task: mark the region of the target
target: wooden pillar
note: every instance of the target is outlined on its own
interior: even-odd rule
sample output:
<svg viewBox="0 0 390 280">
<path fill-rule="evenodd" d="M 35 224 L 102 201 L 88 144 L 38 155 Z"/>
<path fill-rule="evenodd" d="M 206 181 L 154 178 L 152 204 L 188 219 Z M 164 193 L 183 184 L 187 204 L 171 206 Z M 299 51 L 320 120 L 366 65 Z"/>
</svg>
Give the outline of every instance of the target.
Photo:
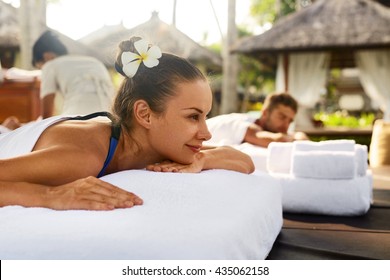
<svg viewBox="0 0 390 280">
<path fill-rule="evenodd" d="M 285 92 L 288 92 L 289 90 L 289 55 L 290 54 L 287 53 L 283 54 L 283 63 L 284 81 L 284 88 Z"/>
<path fill-rule="evenodd" d="M 224 40 L 223 49 L 223 76 L 222 87 L 221 110 L 221 114 L 236 112 L 238 109 L 237 79 L 238 67 L 238 59 L 236 54 L 230 54 L 230 47 L 236 42 L 237 38 L 237 30 L 235 20 L 236 4 L 236 0 L 228 0 L 228 22 L 227 35 Z"/>
<path fill-rule="evenodd" d="M 172 25 L 176 27 L 176 14 L 177 0 L 174 0 L 173 7 L 173 12 Z"/>
<path fill-rule="evenodd" d="M 21 66 L 21 68 L 26 69 L 32 69 L 33 67 L 31 62 L 32 60 L 32 47 L 35 41 L 41 34 L 46 28 L 46 0 L 20 0 L 19 16 L 20 40 Z"/>
</svg>

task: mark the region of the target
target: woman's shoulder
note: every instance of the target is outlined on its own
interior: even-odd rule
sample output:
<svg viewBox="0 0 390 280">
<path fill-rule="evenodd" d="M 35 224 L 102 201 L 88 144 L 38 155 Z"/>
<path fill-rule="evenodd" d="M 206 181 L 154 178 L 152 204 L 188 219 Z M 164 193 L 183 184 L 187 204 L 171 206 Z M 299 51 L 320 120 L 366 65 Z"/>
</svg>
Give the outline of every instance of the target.
<svg viewBox="0 0 390 280">
<path fill-rule="evenodd" d="M 43 132 L 49 127 L 68 118 L 61 116 L 55 116 L 44 120 L 34 121 L 24 125 L 17 129 L 0 135 L 0 158 L 8 158 L 17 156 L 25 154 L 31 152 L 37 141 L 40 137 Z"/>
<path fill-rule="evenodd" d="M 111 130 L 111 123 L 101 120 L 71 120 L 71 119 L 56 124 L 45 130 L 40 138 L 37 142 L 34 150 L 44 149 L 49 147 L 58 146 L 58 145 L 80 151 L 84 154 L 92 153 L 99 156 L 105 156 L 109 145 Z"/>
</svg>

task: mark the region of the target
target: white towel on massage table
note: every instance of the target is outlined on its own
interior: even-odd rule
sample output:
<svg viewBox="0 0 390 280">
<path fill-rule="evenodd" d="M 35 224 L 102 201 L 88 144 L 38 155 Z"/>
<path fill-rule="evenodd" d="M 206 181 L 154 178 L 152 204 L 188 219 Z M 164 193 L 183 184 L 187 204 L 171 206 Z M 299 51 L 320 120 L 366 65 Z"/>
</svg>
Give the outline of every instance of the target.
<svg viewBox="0 0 390 280">
<path fill-rule="evenodd" d="M 350 151 L 350 144 L 355 142 L 352 140 L 329 140 L 329 141 L 318 142 L 322 144 L 316 144 L 309 141 L 296 141 L 301 143 L 299 146 L 306 146 L 306 150 L 303 148 L 304 151 L 298 151 L 302 154 L 306 151 L 307 155 L 310 155 L 310 150 L 309 152 L 307 146 L 312 148 L 316 147 L 320 150 L 312 150 L 313 153 L 320 151 L 326 155 L 327 151 L 330 155 L 334 152 L 343 152 L 340 151 L 342 147 L 346 149 L 346 152 L 355 152 L 355 161 L 354 165 L 356 170 L 355 172 L 357 176 L 365 176 L 368 168 L 368 155 L 367 146 L 358 144 L 353 144 L 353 151 Z M 295 143 L 286 143 L 272 142 L 268 148 L 268 154 L 266 166 L 268 172 L 277 173 L 292 173 L 292 158 L 294 154 L 298 152 L 292 147 Z M 327 150 L 333 146 L 338 146 L 335 151 Z M 326 144 L 330 141 L 329 145 Z M 302 142 L 306 142 L 305 145 Z M 315 161 L 317 159 L 311 159 Z"/>
<path fill-rule="evenodd" d="M 320 144 L 310 143 L 306 142 L 303 148 L 298 152 L 293 149 L 294 143 L 271 143 L 269 146 L 269 152 L 267 162 L 267 168 L 272 176 L 276 178 L 281 182 L 283 193 L 283 211 L 285 212 L 318 214 L 348 216 L 360 215 L 366 213 L 370 207 L 372 200 L 372 176 L 368 170 L 367 155 L 367 147 L 359 144 L 354 144 L 352 151 L 351 146 L 354 142 L 350 140 L 340 141 L 324 141 Z M 321 152 L 330 154 L 335 153 L 332 149 L 336 146 L 335 150 L 339 153 L 344 153 L 346 149 L 348 154 L 354 152 L 354 164 L 351 157 L 346 160 L 349 162 L 348 168 L 355 166 L 355 172 L 356 176 L 348 179 L 343 179 L 325 178 L 321 179 L 311 178 L 298 178 L 292 174 L 292 157 L 297 153 L 307 153 L 308 157 L 312 152 L 313 156 L 317 151 L 313 150 L 310 152 L 308 147 L 313 148 L 318 148 Z M 348 173 L 352 174 L 352 169 L 348 169 Z M 314 163 L 307 164 L 307 167 Z M 330 174 L 325 176 L 335 176 Z"/>
<path fill-rule="evenodd" d="M 298 151 L 293 152 L 291 166 L 291 174 L 296 177 L 301 178 L 328 179 L 351 179 L 356 177 L 356 171 L 357 173 L 355 152 L 337 151 L 305 151 L 304 152 Z"/>
<path fill-rule="evenodd" d="M 358 177 L 352 179 L 338 180 L 331 180 L 304 178 L 297 178 L 287 174 L 271 174 L 280 181 L 283 192 L 283 211 L 291 213 L 300 213 L 343 216 L 355 216 L 364 214 L 369 210 L 372 200 L 372 176 L 368 171 L 366 176 Z"/>
<path fill-rule="evenodd" d="M 356 170 L 357 176 L 365 176 L 367 172 L 368 168 L 368 150 L 366 145 L 356 144 L 355 147 L 356 166 Z"/>
<path fill-rule="evenodd" d="M 355 141 L 353 140 L 342 139 L 338 140 L 329 140 L 317 142 L 306 140 L 293 141 L 293 148 L 294 152 L 297 151 L 348 151 L 353 152 L 355 148 Z"/>
<path fill-rule="evenodd" d="M 265 259 L 281 229 L 283 221 L 282 217 L 281 190 L 279 181 L 267 174 L 248 175 L 236 172 L 223 170 L 209 170 L 198 174 L 160 173 L 138 170 L 131 170 L 105 176 L 104 180 L 135 193 L 144 199 L 144 205 L 131 208 L 104 212 L 94 211 L 57 211 L 41 208 L 25 208 L 18 206 L 11 206 L 0 208 L 0 259 L 114 259 L 234 259 Z"/>
</svg>

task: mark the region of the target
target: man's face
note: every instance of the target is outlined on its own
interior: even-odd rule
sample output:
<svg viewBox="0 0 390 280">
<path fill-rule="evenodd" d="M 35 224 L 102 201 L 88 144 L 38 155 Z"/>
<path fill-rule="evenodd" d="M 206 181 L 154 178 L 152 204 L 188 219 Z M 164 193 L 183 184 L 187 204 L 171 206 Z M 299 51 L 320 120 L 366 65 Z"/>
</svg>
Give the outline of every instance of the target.
<svg viewBox="0 0 390 280">
<path fill-rule="evenodd" d="M 263 112 L 263 116 L 265 120 L 265 124 L 263 128 L 265 130 L 276 133 L 287 133 L 289 126 L 294 120 L 296 114 L 291 107 L 285 106 L 286 105 L 278 104 L 272 111 L 266 110 Z"/>
</svg>

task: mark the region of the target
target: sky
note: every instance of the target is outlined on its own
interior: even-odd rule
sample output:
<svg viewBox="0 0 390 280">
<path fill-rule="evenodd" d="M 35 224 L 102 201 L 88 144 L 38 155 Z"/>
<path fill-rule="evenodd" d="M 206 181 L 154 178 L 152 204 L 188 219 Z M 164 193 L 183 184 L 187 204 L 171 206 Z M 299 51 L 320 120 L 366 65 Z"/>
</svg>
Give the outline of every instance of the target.
<svg viewBox="0 0 390 280">
<path fill-rule="evenodd" d="M 173 12 L 173 6 L 174 0 L 61 0 L 57 0 L 56 3 L 48 3 L 47 12 L 47 25 L 52 28 L 76 40 L 81 38 L 105 25 L 115 25 L 123 22 L 124 26 L 128 28 L 132 28 L 149 20 L 153 11 L 157 11 L 161 20 L 169 24 L 172 24 Z M 221 30 L 224 35 L 226 34 L 227 24 L 228 0 L 176 0 L 176 27 L 195 41 L 207 43 L 220 42 L 221 38 Z M 252 26 L 254 21 L 249 15 L 250 0 L 236 0 L 236 21 L 237 25 Z M 5 0 L 5 2 L 12 2 L 14 5 L 18 5 L 19 0 Z M 218 21 L 216 19 L 213 12 L 212 6 L 213 4 Z M 252 29 L 248 27 L 251 31 L 256 32 Z M 204 39 L 207 33 L 207 40 Z"/>
</svg>

